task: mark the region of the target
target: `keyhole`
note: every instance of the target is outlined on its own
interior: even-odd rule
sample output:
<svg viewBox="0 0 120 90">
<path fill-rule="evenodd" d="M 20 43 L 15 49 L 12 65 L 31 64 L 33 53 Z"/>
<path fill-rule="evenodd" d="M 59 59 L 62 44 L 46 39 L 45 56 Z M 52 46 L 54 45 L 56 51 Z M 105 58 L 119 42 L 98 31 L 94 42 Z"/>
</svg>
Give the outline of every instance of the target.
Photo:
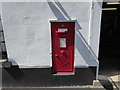
<svg viewBox="0 0 120 90">
<path fill-rule="evenodd" d="M 63 23 L 61 26 L 64 27 Z"/>
</svg>

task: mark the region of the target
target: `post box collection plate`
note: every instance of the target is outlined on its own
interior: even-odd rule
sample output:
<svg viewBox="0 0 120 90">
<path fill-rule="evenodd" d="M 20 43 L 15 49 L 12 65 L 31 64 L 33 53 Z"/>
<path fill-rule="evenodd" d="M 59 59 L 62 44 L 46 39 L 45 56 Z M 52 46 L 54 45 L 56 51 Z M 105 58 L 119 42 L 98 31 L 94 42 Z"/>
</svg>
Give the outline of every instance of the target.
<svg viewBox="0 0 120 90">
<path fill-rule="evenodd" d="M 75 22 L 51 22 L 51 31 L 52 47 L 52 72 L 53 74 L 62 73 L 74 73 L 74 45 L 75 29 Z"/>
</svg>

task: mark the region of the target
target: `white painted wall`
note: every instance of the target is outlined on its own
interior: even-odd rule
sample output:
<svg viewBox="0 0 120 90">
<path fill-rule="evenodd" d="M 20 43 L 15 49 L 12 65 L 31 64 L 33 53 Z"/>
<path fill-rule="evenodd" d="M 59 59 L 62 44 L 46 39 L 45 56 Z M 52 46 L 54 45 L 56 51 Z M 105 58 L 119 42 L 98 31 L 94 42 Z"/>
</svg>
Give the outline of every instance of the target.
<svg viewBox="0 0 120 90">
<path fill-rule="evenodd" d="M 76 19 L 76 28 L 75 47 L 75 67 L 83 67 L 94 66 L 98 66 L 98 62 L 96 57 L 95 56 L 91 51 L 92 51 L 87 44 L 90 44 L 88 43 L 90 40 L 90 43 L 96 43 L 91 40 L 88 38 L 89 36 L 92 31 L 90 26 L 92 25 L 91 21 L 92 13 L 92 5 L 93 7 L 92 1 L 88 2 L 62 2 L 58 3 L 52 2 L 2 2 L 2 20 L 7 50 L 9 61 L 12 61 L 13 65 L 18 65 L 22 68 L 23 67 L 32 67 L 30 66 L 37 67 L 51 67 L 52 63 L 51 54 L 51 36 L 50 19 L 61 20 L 69 20 Z M 97 45 L 91 48 L 93 49 L 95 54 L 96 54 L 97 56 L 98 52 L 96 48 L 98 49 L 98 44 L 100 43 L 97 43 Z M 98 34 L 99 30 L 99 25 L 95 33 Z M 99 35 L 97 37 L 97 35 L 93 38 L 97 38 L 98 42 L 99 42 Z M 97 12 L 100 12 L 100 9 L 99 8 Z M 100 17 L 100 13 L 98 15 L 98 17 Z M 100 23 L 99 20 L 98 23 Z"/>
<path fill-rule="evenodd" d="M 91 15 L 92 13 L 92 17 L 91 20 L 92 18 L 91 23 L 90 37 L 90 45 L 96 56 L 98 57 L 99 49 L 99 42 L 100 36 L 101 22 L 101 17 L 102 13 L 101 15 L 102 11 L 101 9 L 102 7 L 102 2 L 93 2 L 93 9 Z"/>
</svg>

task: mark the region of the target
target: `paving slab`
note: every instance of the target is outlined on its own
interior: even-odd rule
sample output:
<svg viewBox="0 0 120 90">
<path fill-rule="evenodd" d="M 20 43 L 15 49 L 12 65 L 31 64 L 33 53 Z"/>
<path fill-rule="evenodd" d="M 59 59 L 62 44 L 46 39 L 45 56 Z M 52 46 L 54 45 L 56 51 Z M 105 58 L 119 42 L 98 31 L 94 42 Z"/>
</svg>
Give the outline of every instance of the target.
<svg viewBox="0 0 120 90">
<path fill-rule="evenodd" d="M 112 76 L 108 77 L 111 82 L 114 83 L 115 86 L 120 89 L 120 75 L 114 75 L 116 76 Z"/>
</svg>

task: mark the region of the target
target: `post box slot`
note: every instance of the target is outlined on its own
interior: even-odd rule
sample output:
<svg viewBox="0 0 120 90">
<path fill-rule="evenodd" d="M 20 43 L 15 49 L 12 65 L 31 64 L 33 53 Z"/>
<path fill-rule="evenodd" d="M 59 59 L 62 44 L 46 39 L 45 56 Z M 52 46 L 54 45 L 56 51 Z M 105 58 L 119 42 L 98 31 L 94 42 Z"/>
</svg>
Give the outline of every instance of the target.
<svg viewBox="0 0 120 90">
<path fill-rule="evenodd" d="M 64 33 L 68 32 L 68 29 L 66 28 L 60 28 L 55 32 L 58 33 Z"/>
<path fill-rule="evenodd" d="M 59 28 L 58 31 L 66 31 L 67 33 L 68 29 L 66 28 Z"/>
</svg>

